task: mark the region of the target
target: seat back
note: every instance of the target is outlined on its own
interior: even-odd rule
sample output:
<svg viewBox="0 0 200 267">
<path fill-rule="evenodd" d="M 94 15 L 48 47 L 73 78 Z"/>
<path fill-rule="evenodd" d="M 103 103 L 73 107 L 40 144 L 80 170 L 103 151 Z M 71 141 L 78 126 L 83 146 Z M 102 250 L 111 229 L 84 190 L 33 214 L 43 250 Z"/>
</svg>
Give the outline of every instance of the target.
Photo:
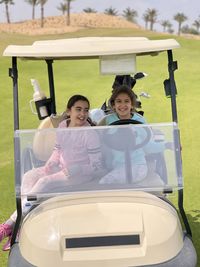
<svg viewBox="0 0 200 267">
<path fill-rule="evenodd" d="M 47 161 L 51 154 L 55 145 L 56 135 L 55 136 L 55 131 L 37 131 L 34 137 L 33 144 L 33 152 L 35 156 L 38 160 L 45 161 Z M 53 128 L 57 128 L 59 124 L 62 120 L 66 119 L 66 113 L 64 113 L 61 115 L 51 116 L 44 119 L 40 124 L 38 128 L 38 130 L 41 130 Z"/>
</svg>

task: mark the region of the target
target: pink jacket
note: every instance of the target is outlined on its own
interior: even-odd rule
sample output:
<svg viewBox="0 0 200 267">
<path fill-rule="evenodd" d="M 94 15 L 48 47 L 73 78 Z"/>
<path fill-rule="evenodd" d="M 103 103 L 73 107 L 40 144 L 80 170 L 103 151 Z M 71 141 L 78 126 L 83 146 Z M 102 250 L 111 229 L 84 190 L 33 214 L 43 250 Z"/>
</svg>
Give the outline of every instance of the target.
<svg viewBox="0 0 200 267">
<path fill-rule="evenodd" d="M 46 164 L 47 172 L 48 170 L 48 165 L 50 169 L 50 166 L 55 165 L 59 166 L 60 169 L 67 169 L 69 175 L 75 175 L 80 174 L 85 175 L 89 175 L 98 170 L 102 168 L 102 158 L 100 146 L 99 138 L 97 134 L 94 130 L 81 130 L 74 127 L 69 129 L 71 131 L 58 131 L 56 145 L 52 154 L 50 158 Z M 63 128 L 67 127 L 67 120 L 63 120 L 59 125 L 59 128 Z M 86 122 L 85 126 L 90 126 L 90 124 Z"/>
</svg>

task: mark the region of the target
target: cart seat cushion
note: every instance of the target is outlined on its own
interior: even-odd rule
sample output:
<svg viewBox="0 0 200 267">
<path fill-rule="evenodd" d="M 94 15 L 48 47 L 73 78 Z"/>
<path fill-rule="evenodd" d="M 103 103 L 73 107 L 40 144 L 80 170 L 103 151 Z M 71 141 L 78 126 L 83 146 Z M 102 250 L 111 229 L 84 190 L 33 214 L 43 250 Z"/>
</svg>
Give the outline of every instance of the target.
<svg viewBox="0 0 200 267">
<path fill-rule="evenodd" d="M 53 131 L 37 131 L 34 137 L 33 144 L 33 152 L 36 158 L 41 161 L 47 161 L 51 154 L 55 145 L 55 138 L 56 140 L 55 132 Z M 41 130 L 51 128 L 57 128 L 60 122 L 67 118 L 67 116 L 65 112 L 64 113 L 60 115 L 52 116 L 45 118 L 40 124 L 38 128 L 38 130 Z"/>
</svg>

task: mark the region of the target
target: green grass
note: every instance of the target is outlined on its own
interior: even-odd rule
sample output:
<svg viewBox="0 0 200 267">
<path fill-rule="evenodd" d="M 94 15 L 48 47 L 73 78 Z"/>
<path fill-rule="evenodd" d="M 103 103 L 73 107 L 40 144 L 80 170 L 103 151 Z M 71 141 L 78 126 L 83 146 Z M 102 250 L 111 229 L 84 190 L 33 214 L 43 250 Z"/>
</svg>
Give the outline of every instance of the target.
<svg viewBox="0 0 200 267">
<path fill-rule="evenodd" d="M 185 183 L 185 194 L 184 201 L 185 209 L 189 219 L 193 233 L 193 239 L 198 253 L 200 250 L 200 204 L 199 197 L 200 179 L 199 181 L 200 167 L 199 161 L 200 155 L 200 149 L 199 134 L 200 130 L 199 121 L 199 114 L 200 96 L 199 85 L 200 49 L 200 41 L 175 37 L 181 43 L 181 49 L 174 50 L 174 60 L 178 60 L 179 68 L 175 74 L 178 92 L 177 101 L 179 124 L 181 135 L 184 179 Z M 54 66 L 55 82 L 58 112 L 63 111 L 68 98 L 75 93 L 80 93 L 88 96 L 93 107 L 100 107 L 103 102 L 110 96 L 111 88 L 114 76 L 100 76 L 97 60 L 82 61 L 55 62 Z M 0 144 L 0 188 L 1 192 L 0 211 L 0 222 L 3 222 L 15 208 L 13 158 L 13 113 L 12 90 L 12 81 L 8 76 L 8 69 L 11 65 L 10 58 L 0 57 L 0 97 L 1 101 L 0 110 L 1 117 Z M 158 57 L 142 57 L 138 59 L 137 66 L 138 71 L 143 71 L 149 73 L 148 77 L 138 82 L 135 88 L 136 93 L 143 91 L 147 91 L 152 95 L 151 99 L 143 99 L 142 101 L 146 119 L 150 122 L 167 122 L 171 120 L 170 105 L 170 99 L 165 97 L 163 86 L 163 80 L 168 78 L 166 55 L 164 54 Z M 38 126 L 38 118 L 31 113 L 28 100 L 32 99 L 33 90 L 30 84 L 30 78 L 37 78 L 43 89 L 47 94 L 47 69 L 45 63 L 37 62 L 24 62 L 18 61 L 19 77 L 20 117 L 20 128 L 33 128 Z M 170 38 L 173 36 L 169 36 L 137 30 L 123 29 L 89 29 L 73 33 L 60 35 L 38 36 L 30 37 L 17 34 L 8 34 L 4 33 L 0 35 L 0 49 L 1 53 L 8 44 L 30 44 L 35 40 L 87 36 L 145 36 L 151 38 Z M 0 252 L 0 266 L 6 266 L 8 254 Z"/>
</svg>

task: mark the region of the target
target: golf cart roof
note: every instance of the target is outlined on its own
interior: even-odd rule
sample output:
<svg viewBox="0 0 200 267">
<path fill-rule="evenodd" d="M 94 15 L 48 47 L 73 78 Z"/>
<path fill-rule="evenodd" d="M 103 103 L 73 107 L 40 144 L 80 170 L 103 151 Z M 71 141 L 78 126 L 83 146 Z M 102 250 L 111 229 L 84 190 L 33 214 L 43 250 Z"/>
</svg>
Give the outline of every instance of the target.
<svg viewBox="0 0 200 267">
<path fill-rule="evenodd" d="M 116 55 L 131 55 L 129 54 L 143 55 L 156 54 L 160 52 L 174 49 L 180 47 L 179 43 L 173 39 L 153 40 L 143 37 L 86 37 L 82 38 L 76 38 L 55 40 L 37 41 L 30 45 L 9 45 L 4 51 L 3 56 L 7 56 L 16 57 L 27 59 L 66 59 L 97 58 L 101 56 Z"/>
</svg>

